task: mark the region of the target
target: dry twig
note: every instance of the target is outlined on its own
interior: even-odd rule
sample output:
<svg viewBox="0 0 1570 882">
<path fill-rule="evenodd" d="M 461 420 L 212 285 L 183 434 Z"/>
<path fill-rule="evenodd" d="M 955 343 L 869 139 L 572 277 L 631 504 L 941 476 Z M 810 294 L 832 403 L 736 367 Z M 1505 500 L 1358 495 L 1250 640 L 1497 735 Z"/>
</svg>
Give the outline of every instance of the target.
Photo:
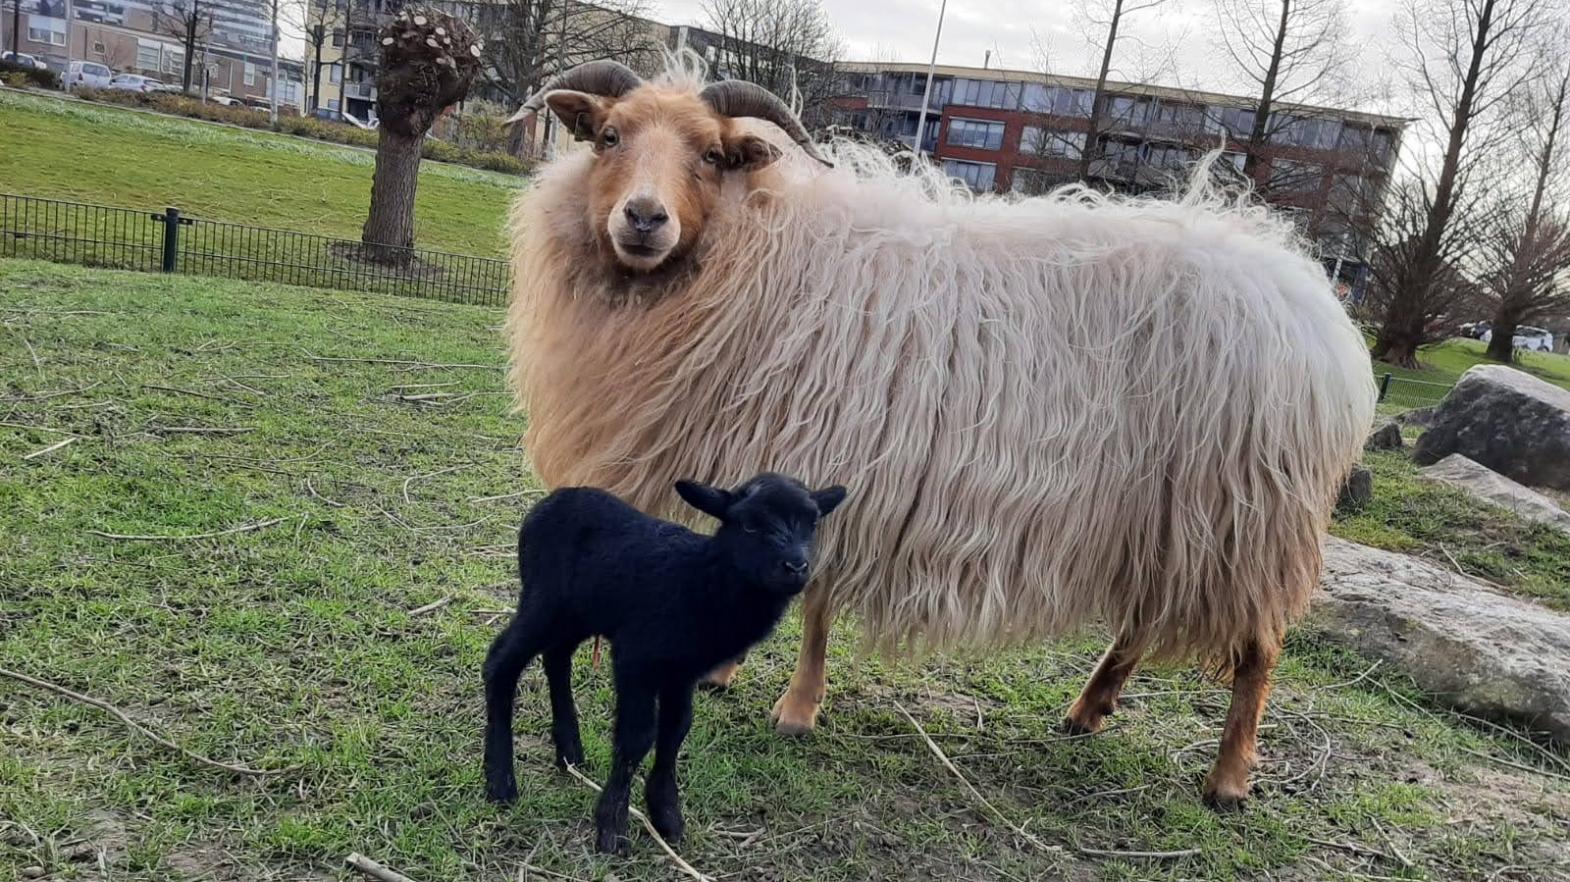
<svg viewBox="0 0 1570 882">
<path fill-rule="evenodd" d="M 716 882 L 712 878 L 700 872 L 682 858 L 656 830 L 646 815 L 636 808 L 629 806 L 629 813 L 640 820 L 650 835 L 678 868 L 698 882 Z M 570 764 L 565 767 L 571 775 L 597 792 L 601 791 L 601 787 L 582 773 L 574 766 Z"/>
<path fill-rule="evenodd" d="M 170 535 L 150 535 L 116 534 L 87 529 L 87 533 L 109 539 L 125 541 L 185 541 L 212 538 L 262 529 L 283 522 L 287 518 L 275 518 L 220 531 L 198 534 Z"/>
<path fill-rule="evenodd" d="M 254 431 L 256 427 L 213 427 L 191 426 L 151 426 L 146 431 L 155 434 L 212 434 L 219 435 L 242 434 Z"/>
<path fill-rule="evenodd" d="M 273 776 L 292 771 L 293 767 L 274 770 L 262 770 L 220 762 L 196 753 L 161 736 L 135 721 L 118 708 L 102 700 L 78 693 L 56 684 L 6 669 L 0 668 L 0 674 L 20 682 L 61 695 L 72 700 L 98 708 L 111 714 L 134 731 L 162 746 L 175 751 L 200 764 L 238 774 L 252 776 Z"/>
<path fill-rule="evenodd" d="M 424 369 L 467 369 L 502 370 L 504 366 L 498 365 L 455 363 L 432 363 L 420 361 L 378 358 L 332 357 L 318 356 L 306 351 L 306 356 L 309 360 L 322 362 L 388 364 L 407 366 Z"/>
<path fill-rule="evenodd" d="M 76 436 L 72 436 L 43 448 L 24 455 L 20 458 L 23 460 L 31 460 L 48 454 L 54 451 L 74 443 L 80 439 Z"/>
<path fill-rule="evenodd" d="M 409 611 L 408 615 L 412 617 L 419 616 L 442 608 L 451 603 L 455 599 L 451 594 L 438 600 Z"/>
<path fill-rule="evenodd" d="M 1083 847 L 1075 847 L 1079 853 L 1089 856 L 1112 857 L 1130 859 L 1173 859 L 1198 855 L 1202 853 L 1201 849 L 1194 848 L 1164 851 L 1132 851 L 1099 849 Z"/>
<path fill-rule="evenodd" d="M 409 877 L 388 868 L 377 862 L 357 853 L 351 853 L 346 860 L 347 865 L 380 882 L 414 882 Z"/>
<path fill-rule="evenodd" d="M 473 463 L 464 463 L 438 470 L 434 472 L 423 474 L 412 475 L 405 479 L 402 485 L 402 495 L 406 504 L 412 503 L 409 493 L 409 488 L 413 482 L 427 479 L 469 467 Z"/>
</svg>

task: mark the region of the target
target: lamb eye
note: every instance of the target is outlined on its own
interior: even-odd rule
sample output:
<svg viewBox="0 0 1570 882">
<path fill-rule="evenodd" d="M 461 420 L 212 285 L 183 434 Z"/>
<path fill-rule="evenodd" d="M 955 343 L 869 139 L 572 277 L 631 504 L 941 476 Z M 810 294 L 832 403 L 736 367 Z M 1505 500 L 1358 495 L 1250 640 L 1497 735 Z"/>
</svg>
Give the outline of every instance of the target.
<svg viewBox="0 0 1570 882">
<path fill-rule="evenodd" d="M 758 529 L 755 525 L 743 524 L 742 528 L 745 533 L 752 534 L 758 533 Z"/>
<path fill-rule="evenodd" d="M 601 134 L 601 143 L 603 147 L 615 147 L 619 142 L 619 135 L 615 129 L 607 127 Z"/>
<path fill-rule="evenodd" d="M 703 161 L 711 165 L 720 165 L 723 161 L 723 155 L 720 150 L 711 148 L 704 154 Z"/>
</svg>

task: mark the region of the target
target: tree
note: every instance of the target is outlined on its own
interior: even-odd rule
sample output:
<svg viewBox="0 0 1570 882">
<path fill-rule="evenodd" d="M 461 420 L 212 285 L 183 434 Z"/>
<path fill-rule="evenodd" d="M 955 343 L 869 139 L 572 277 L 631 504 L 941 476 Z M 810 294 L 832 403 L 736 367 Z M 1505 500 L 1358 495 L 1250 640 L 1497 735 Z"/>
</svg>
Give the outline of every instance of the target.
<svg viewBox="0 0 1570 882">
<path fill-rule="evenodd" d="M 305 0 L 302 21 L 299 29 L 303 32 L 310 60 L 312 91 L 309 101 L 309 110 L 313 113 L 320 107 L 322 70 L 324 66 L 322 58 L 325 48 L 342 22 L 341 12 L 343 4 L 338 0 Z"/>
<path fill-rule="evenodd" d="M 1458 242 L 1473 241 L 1481 225 L 1463 212 L 1486 203 L 1467 191 L 1489 157 L 1476 143 L 1475 129 L 1486 127 L 1505 97 L 1521 85 L 1528 73 L 1524 62 L 1554 0 L 1407 0 L 1401 31 L 1409 53 L 1408 72 L 1412 90 L 1443 148 L 1436 160 L 1417 162 L 1404 200 L 1406 210 L 1421 206 L 1419 215 L 1403 217 L 1410 240 L 1385 258 L 1399 257 L 1403 264 L 1375 270 L 1374 300 L 1379 312 L 1373 356 L 1398 366 L 1415 367 L 1418 348 L 1431 339 L 1431 318 L 1451 297 L 1455 286 L 1446 281 L 1450 275 L 1464 272 L 1468 255 Z"/>
<path fill-rule="evenodd" d="M 707 27 L 718 35 L 711 70 L 721 77 L 750 81 L 771 91 L 793 105 L 804 120 L 820 124 L 827 120 L 827 103 L 837 90 L 833 64 L 843 53 L 843 46 L 818 0 L 705 0 L 703 7 Z"/>
<path fill-rule="evenodd" d="M 361 235 L 369 255 L 377 259 L 403 261 L 414 239 L 414 205 L 423 139 L 443 111 L 465 98 L 479 67 L 484 45 L 465 21 L 429 7 L 412 7 L 403 10 L 380 31 L 381 63 L 377 81 L 378 141 L 369 214 Z"/>
<path fill-rule="evenodd" d="M 1218 42 L 1258 101 L 1251 115 L 1245 111 L 1238 114 L 1247 131 L 1233 131 L 1233 137 L 1246 142 L 1243 172 L 1263 191 L 1271 184 L 1259 167 L 1265 145 L 1286 126 L 1308 122 L 1288 115 L 1273 113 L 1278 102 L 1304 103 L 1342 93 L 1343 72 L 1349 68 L 1353 55 L 1345 39 L 1345 0 L 1216 0 Z"/>
<path fill-rule="evenodd" d="M 490 81 L 516 104 L 521 104 L 551 77 L 560 72 L 588 61 L 614 59 L 646 73 L 659 57 L 659 49 L 642 17 L 647 11 L 646 0 L 598 0 L 593 5 L 576 0 L 501 0 L 474 5 L 475 27 L 484 37 L 486 47 L 484 59 Z"/>
<path fill-rule="evenodd" d="M 1092 175 L 1092 162 L 1101 155 L 1101 143 L 1106 131 L 1106 125 L 1109 115 L 1107 84 L 1108 78 L 1113 69 L 1113 59 L 1124 17 L 1159 7 L 1167 0 L 1109 0 L 1099 8 L 1086 7 L 1084 14 L 1089 25 L 1103 29 L 1106 37 L 1100 42 L 1101 59 L 1091 100 L 1085 147 L 1080 151 L 1079 178 L 1088 182 Z"/>
<path fill-rule="evenodd" d="M 183 49 L 182 91 L 188 93 L 192 90 L 193 69 L 198 43 L 211 35 L 213 24 L 212 12 L 205 0 L 165 0 L 155 10 L 156 25 L 159 30 L 181 40 Z"/>
<path fill-rule="evenodd" d="M 1526 92 L 1514 116 L 1522 133 L 1523 153 L 1532 172 L 1528 198 L 1524 209 L 1514 205 L 1504 211 L 1505 220 L 1490 239 L 1492 271 L 1484 277 L 1484 289 L 1492 307 L 1491 337 L 1486 357 L 1509 364 L 1514 358 L 1513 338 L 1519 325 L 1563 314 L 1570 306 L 1570 288 L 1563 283 L 1570 270 L 1570 219 L 1555 214 L 1554 202 L 1565 197 L 1564 142 L 1570 138 L 1570 54 L 1561 52 L 1555 74 Z"/>
</svg>

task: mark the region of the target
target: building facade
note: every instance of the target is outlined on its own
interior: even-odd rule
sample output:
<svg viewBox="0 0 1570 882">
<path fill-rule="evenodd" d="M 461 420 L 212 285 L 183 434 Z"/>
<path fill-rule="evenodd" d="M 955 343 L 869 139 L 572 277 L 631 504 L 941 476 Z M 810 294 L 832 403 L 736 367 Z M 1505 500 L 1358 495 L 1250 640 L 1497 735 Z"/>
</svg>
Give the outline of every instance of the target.
<svg viewBox="0 0 1570 882">
<path fill-rule="evenodd" d="M 1093 146 L 1089 143 L 1095 81 L 1033 72 L 940 66 L 935 71 L 920 148 L 954 177 L 979 192 L 1036 194 L 1081 177 L 1124 192 L 1144 192 L 1172 187 L 1203 154 L 1220 147 L 1223 162 L 1241 177 L 1256 106 L 1244 97 L 1147 85 L 1109 83 Z M 1273 205 L 1286 212 L 1316 242 L 1348 294 L 1362 287 L 1364 236 L 1377 217 L 1405 123 L 1403 119 L 1328 108 L 1282 105 L 1270 118 L 1267 143 L 1258 153 L 1252 175 L 1255 188 Z M 914 146 L 927 77 L 926 64 L 843 63 L 836 122 Z M 1087 167 L 1083 160 L 1085 150 L 1094 150 Z"/>
<path fill-rule="evenodd" d="M 183 81 L 187 45 L 178 19 L 183 9 L 195 9 L 199 21 L 192 69 L 194 93 L 227 94 L 240 99 L 267 99 L 273 96 L 270 13 L 263 0 L 198 0 L 197 5 L 95 0 L 21 0 L 18 51 L 43 59 L 53 70 L 62 71 L 70 60 L 101 63 L 117 73 L 138 73 L 178 87 Z M 280 58 L 280 80 L 276 89 L 281 106 L 299 106 L 304 94 L 303 71 L 299 62 Z M 0 17 L 0 44 L 11 49 L 13 12 L 7 2 Z"/>
</svg>

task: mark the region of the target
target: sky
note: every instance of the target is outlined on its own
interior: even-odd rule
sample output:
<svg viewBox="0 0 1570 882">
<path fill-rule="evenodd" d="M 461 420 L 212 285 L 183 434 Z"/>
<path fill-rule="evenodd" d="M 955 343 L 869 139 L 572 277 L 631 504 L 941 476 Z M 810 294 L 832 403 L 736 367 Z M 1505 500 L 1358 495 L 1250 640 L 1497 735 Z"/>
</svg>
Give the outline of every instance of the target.
<svg viewBox="0 0 1570 882">
<path fill-rule="evenodd" d="M 991 66 L 1039 70 L 1037 45 L 1048 47 L 1053 73 L 1094 76 L 1100 53 L 1084 39 L 1077 3 L 1064 0 L 948 0 L 938 52 L 938 63 L 980 67 L 991 49 Z M 1173 48 L 1178 74 L 1161 76 L 1162 83 L 1222 91 L 1235 90 L 1240 84 L 1225 73 L 1226 66 L 1210 36 L 1216 16 L 1209 0 L 1168 0 L 1161 7 L 1129 15 L 1125 18 L 1127 41 L 1120 38 L 1113 76 L 1138 80 L 1141 67 L 1161 55 L 1160 46 Z M 930 57 L 940 0 L 822 0 L 829 19 L 848 44 L 847 58 L 926 62 Z M 1360 0 L 1348 3 L 1350 39 L 1364 45 L 1363 59 L 1389 58 L 1398 0 Z M 653 17 L 670 24 L 703 24 L 703 0 L 651 0 Z M 1375 79 L 1382 75 L 1377 61 L 1370 72 L 1359 71 L 1356 78 Z"/>
</svg>

